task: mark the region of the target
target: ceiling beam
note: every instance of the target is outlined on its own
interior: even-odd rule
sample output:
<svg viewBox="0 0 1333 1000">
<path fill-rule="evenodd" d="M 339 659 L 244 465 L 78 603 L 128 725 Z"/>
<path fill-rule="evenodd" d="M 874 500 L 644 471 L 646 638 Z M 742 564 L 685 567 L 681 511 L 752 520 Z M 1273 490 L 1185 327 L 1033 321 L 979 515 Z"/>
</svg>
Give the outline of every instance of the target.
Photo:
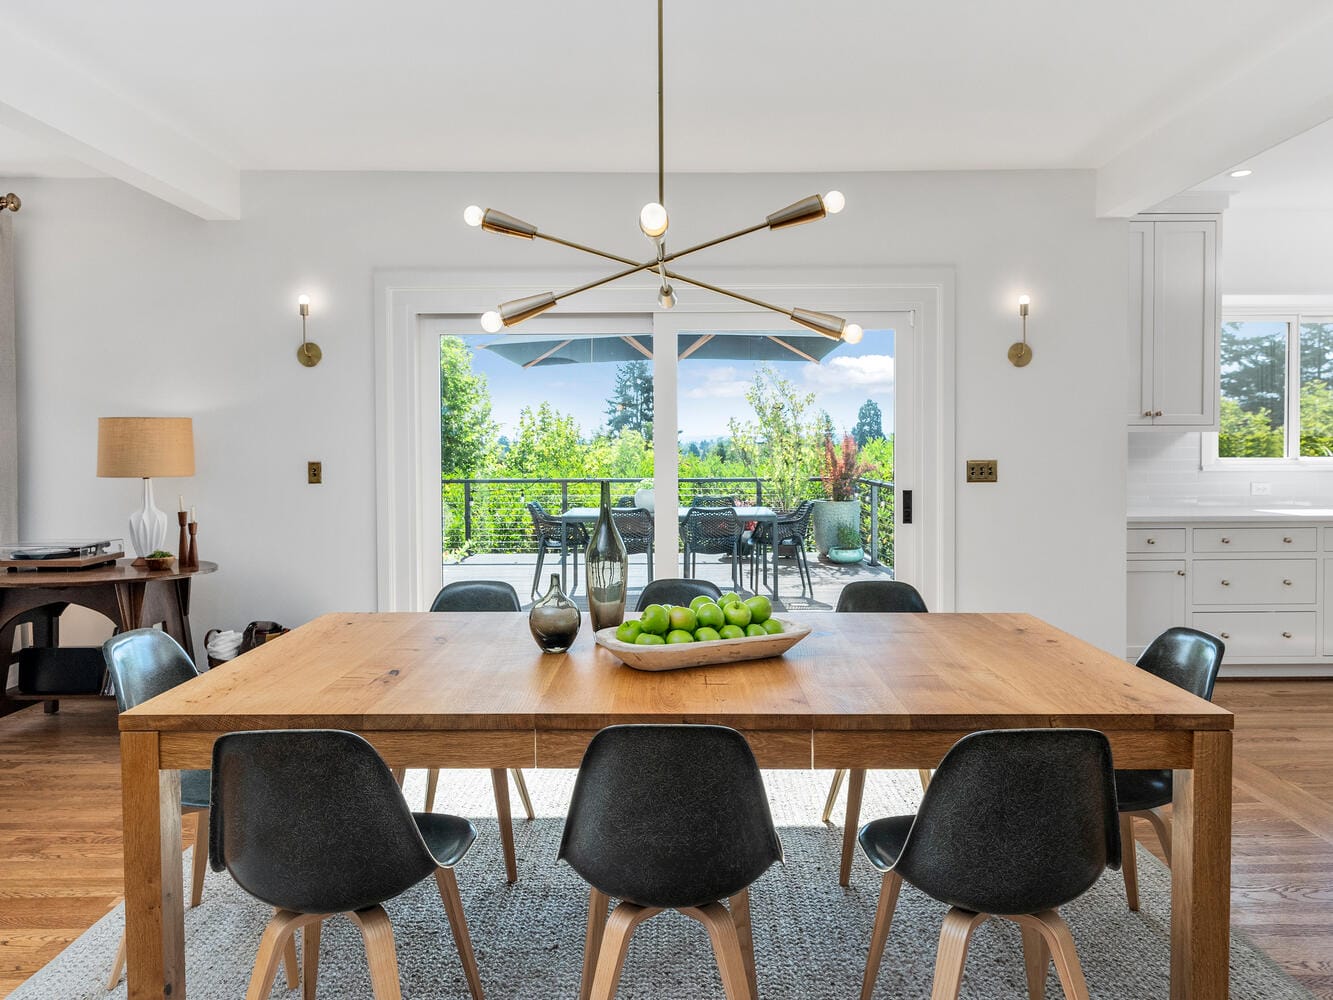
<svg viewBox="0 0 1333 1000">
<path fill-rule="evenodd" d="M 1097 171 L 1097 216 L 1102 217 L 1127 217 L 1155 205 L 1333 117 L 1333 33 L 1333 15 L 1323 15 L 1239 67 L 1171 119 L 1112 158 Z"/>
<path fill-rule="evenodd" d="M 114 92 L 78 64 L 7 28 L 0 36 L 0 123 L 28 136 L 51 150 L 125 182 L 206 220 L 234 220 L 240 217 L 240 172 L 142 107 Z"/>
</svg>

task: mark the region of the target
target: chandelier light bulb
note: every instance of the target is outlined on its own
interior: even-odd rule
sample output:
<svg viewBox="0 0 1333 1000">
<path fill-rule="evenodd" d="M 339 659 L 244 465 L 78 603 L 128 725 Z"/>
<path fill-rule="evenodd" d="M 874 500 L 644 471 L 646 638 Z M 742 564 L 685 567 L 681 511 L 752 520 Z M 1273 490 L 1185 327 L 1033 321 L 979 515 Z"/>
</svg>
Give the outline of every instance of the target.
<svg viewBox="0 0 1333 1000">
<path fill-rule="evenodd" d="M 667 230 L 669 223 L 667 211 L 661 204 L 654 202 L 645 205 L 641 210 L 639 222 L 640 227 L 646 236 L 653 239 L 657 239 L 663 236 Z"/>
<path fill-rule="evenodd" d="M 479 205 L 470 205 L 465 208 L 463 215 L 464 220 L 467 225 L 473 227 L 477 227 L 482 224 L 484 216 L 484 211 Z"/>
<path fill-rule="evenodd" d="M 491 334 L 498 333 L 503 327 L 503 321 L 499 312 L 493 310 L 483 313 L 480 321 L 482 329 L 486 332 Z"/>
<path fill-rule="evenodd" d="M 672 309 L 676 303 L 676 298 L 672 286 L 668 284 L 662 286 L 659 291 L 658 302 L 662 309 Z"/>
<path fill-rule="evenodd" d="M 840 191 L 834 190 L 827 193 L 823 199 L 825 209 L 828 214 L 837 214 L 841 212 L 845 206 L 845 197 Z"/>
<path fill-rule="evenodd" d="M 859 324 L 853 323 L 849 323 L 845 325 L 842 334 L 842 341 L 849 344 L 858 344 L 863 338 L 863 329 Z"/>
</svg>

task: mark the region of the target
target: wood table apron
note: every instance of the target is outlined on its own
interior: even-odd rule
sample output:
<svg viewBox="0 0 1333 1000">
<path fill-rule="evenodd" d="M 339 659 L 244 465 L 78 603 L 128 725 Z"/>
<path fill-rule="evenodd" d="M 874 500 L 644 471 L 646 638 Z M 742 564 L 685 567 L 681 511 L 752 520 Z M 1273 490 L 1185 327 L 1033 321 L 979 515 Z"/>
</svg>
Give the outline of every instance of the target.
<svg viewBox="0 0 1333 1000">
<path fill-rule="evenodd" d="M 782 658 L 658 673 L 627 669 L 583 632 L 569 653 L 542 656 L 528 637 L 525 615 L 329 614 L 121 715 L 129 996 L 135 1000 L 185 997 L 178 769 L 210 766 L 212 743 L 223 732 L 267 728 L 341 728 L 362 733 L 393 767 L 575 767 L 595 731 L 617 723 L 726 724 L 745 732 L 762 767 L 932 768 L 959 737 L 981 728 L 1088 727 L 1108 734 L 1118 767 L 1175 769 L 1170 996 L 1175 1000 L 1224 1000 L 1228 994 L 1232 715 L 1030 616 L 999 614 L 802 615 L 815 631 Z"/>
<path fill-rule="evenodd" d="M 106 615 L 121 631 L 160 623 L 194 659 L 194 652 L 189 620 L 192 577 L 217 571 L 216 563 L 202 561 L 198 569 L 153 571 L 133 566 L 128 558 L 111 565 L 84 570 L 0 572 L 0 683 L 7 679 L 15 629 L 27 620 L 34 624 L 36 645 L 58 645 L 58 614 L 71 604 L 86 607 Z M 5 705 L 5 694 L 0 690 L 0 715 Z"/>
<path fill-rule="evenodd" d="M 558 516 L 562 523 L 561 540 L 561 587 L 566 590 L 566 560 L 568 548 L 568 526 L 573 523 L 594 523 L 600 514 L 599 508 L 585 507 L 569 508 Z M 762 506 L 739 506 L 734 508 L 738 519 L 742 524 L 753 521 L 769 524 L 771 538 L 776 538 L 777 513 L 771 508 Z M 771 587 L 772 598 L 776 602 L 779 596 L 778 585 L 778 547 L 775 543 L 771 557 L 773 580 Z M 678 521 L 683 522 L 692 508 L 688 507 L 678 507 Z"/>
</svg>

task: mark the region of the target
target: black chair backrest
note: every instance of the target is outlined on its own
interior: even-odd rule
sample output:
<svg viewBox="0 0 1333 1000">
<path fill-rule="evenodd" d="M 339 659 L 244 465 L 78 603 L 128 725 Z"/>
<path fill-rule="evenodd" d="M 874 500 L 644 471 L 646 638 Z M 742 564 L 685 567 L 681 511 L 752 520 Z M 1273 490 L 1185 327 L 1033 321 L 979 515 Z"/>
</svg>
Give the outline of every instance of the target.
<svg viewBox="0 0 1333 1000">
<path fill-rule="evenodd" d="M 710 581 L 702 579 L 678 578 L 662 578 L 650 582 L 645 586 L 638 599 L 636 610 L 642 612 L 649 604 L 668 604 L 687 607 L 696 596 L 708 596 L 716 601 L 721 595 L 720 587 Z"/>
<path fill-rule="evenodd" d="M 103 644 L 103 656 L 113 681 L 118 709 L 123 712 L 198 676 L 199 672 L 182 647 L 167 633 L 152 628 L 142 628 L 115 635 Z"/>
<path fill-rule="evenodd" d="M 739 538 L 743 530 L 743 524 L 739 521 L 734 507 L 700 508 L 695 507 L 689 510 L 682 524 L 682 531 L 686 544 L 701 551 L 707 551 L 707 546 L 725 545 L 729 551 L 734 539 Z"/>
<path fill-rule="evenodd" d="M 561 524 L 560 519 L 547 512 L 540 502 L 533 501 L 526 504 L 530 513 L 535 529 L 539 536 L 543 536 L 553 534 L 557 539 L 560 535 Z"/>
<path fill-rule="evenodd" d="M 643 508 L 632 507 L 630 508 L 617 508 L 611 511 L 613 521 L 624 540 L 635 539 L 651 539 L 654 532 L 654 518 L 652 513 Z"/>
<path fill-rule="evenodd" d="M 864 612 L 902 613 L 924 613 L 929 610 L 919 592 L 911 585 L 904 582 L 871 580 L 854 582 L 845 586 L 840 594 L 836 608 L 837 612 L 855 613 Z"/>
<path fill-rule="evenodd" d="M 615 502 L 615 508 L 633 508 L 635 505 L 635 500 L 633 496 L 628 496 L 622 495 L 617 498 Z"/>
<path fill-rule="evenodd" d="M 366 740 L 352 733 L 324 730 L 236 732 L 220 736 L 214 745 L 212 801 L 210 823 L 210 860 L 214 871 L 228 870 L 245 891 L 269 905 L 305 913 L 334 913 L 358 910 L 395 897 L 438 868 L 388 767 Z"/>
<path fill-rule="evenodd" d="M 598 733 L 586 749 L 577 778 L 559 853 L 587 882 L 609 895 L 646 906 L 675 907 L 702 905 L 731 896 L 748 886 L 782 856 L 759 769 L 748 744 L 739 732 L 723 727 L 696 725 L 613 726 Z"/>
<path fill-rule="evenodd" d="M 691 502 L 690 506 L 704 508 L 732 507 L 736 506 L 736 500 L 734 497 L 714 496 L 695 496 Z"/>
<path fill-rule="evenodd" d="M 1121 848 L 1111 749 L 1104 733 L 1079 729 L 1040 729 L 976 732 L 957 741 L 936 770 L 894 869 L 937 900 L 977 912 L 1001 914 L 1032 913 L 1066 904 L 1091 887 L 1106 867 L 1119 868 Z"/>
<path fill-rule="evenodd" d="M 1225 647 L 1220 639 L 1208 633 L 1185 627 L 1174 627 L 1161 634 L 1150 644 L 1136 662 L 1139 667 L 1206 700 L 1211 700 L 1216 679 L 1222 663 Z"/>
<path fill-rule="evenodd" d="M 515 589 L 504 581 L 469 580 L 451 582 L 440 590 L 430 608 L 431 612 L 512 612 L 521 610 L 521 604 Z"/>
</svg>

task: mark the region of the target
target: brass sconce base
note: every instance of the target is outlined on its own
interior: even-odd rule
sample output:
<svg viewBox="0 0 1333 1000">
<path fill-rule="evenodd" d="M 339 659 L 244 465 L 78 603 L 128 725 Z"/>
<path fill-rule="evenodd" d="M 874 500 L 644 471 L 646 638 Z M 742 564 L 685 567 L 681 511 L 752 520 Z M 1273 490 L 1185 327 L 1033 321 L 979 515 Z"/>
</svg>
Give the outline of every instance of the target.
<svg viewBox="0 0 1333 1000">
<path fill-rule="evenodd" d="M 1016 367 L 1024 367 L 1028 365 L 1032 359 L 1033 355 L 1031 347 L 1025 343 L 1021 342 L 1016 342 L 1008 348 L 1007 356 L 1010 363 Z"/>
<path fill-rule="evenodd" d="M 298 347 L 296 353 L 299 363 L 304 366 L 310 368 L 314 367 L 319 364 L 322 359 L 322 350 L 315 342 L 307 341 Z"/>
</svg>

